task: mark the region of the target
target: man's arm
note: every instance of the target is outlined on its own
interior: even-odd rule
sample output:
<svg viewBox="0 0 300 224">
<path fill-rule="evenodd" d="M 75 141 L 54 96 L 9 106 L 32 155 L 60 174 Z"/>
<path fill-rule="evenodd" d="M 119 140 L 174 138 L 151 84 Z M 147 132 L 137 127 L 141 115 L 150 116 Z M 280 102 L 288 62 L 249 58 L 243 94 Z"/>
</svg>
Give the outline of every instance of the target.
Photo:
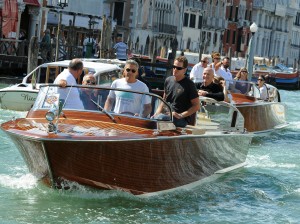
<svg viewBox="0 0 300 224">
<path fill-rule="evenodd" d="M 108 97 L 105 103 L 104 108 L 106 111 L 111 111 L 111 110 L 114 100 L 115 99 L 111 98 Z"/>
<path fill-rule="evenodd" d="M 173 116 L 174 116 L 179 119 L 187 117 L 193 114 L 199 110 L 200 108 L 200 101 L 198 97 L 191 100 L 191 102 L 192 106 L 186 111 L 182 112 L 181 114 L 174 112 L 173 111 Z"/>
<path fill-rule="evenodd" d="M 151 112 L 152 108 L 151 103 L 147 104 L 144 104 L 144 108 L 142 113 L 142 117 L 144 117 L 144 118 L 148 116 Z"/>
</svg>

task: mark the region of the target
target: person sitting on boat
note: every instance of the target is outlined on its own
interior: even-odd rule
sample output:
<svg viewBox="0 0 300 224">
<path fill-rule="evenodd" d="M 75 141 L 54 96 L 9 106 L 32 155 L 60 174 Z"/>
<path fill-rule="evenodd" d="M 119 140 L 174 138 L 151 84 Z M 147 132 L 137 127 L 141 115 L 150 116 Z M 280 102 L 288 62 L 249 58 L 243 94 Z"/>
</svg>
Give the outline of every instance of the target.
<svg viewBox="0 0 300 224">
<path fill-rule="evenodd" d="M 202 81 L 202 76 L 204 68 L 206 68 L 209 62 L 209 61 L 208 57 L 203 57 L 200 62 L 193 66 L 193 67 L 190 73 L 190 79 L 194 82 L 196 86 L 201 84 L 203 80 Z"/>
<path fill-rule="evenodd" d="M 208 67 L 204 69 L 203 74 L 203 82 L 198 91 L 198 95 L 201 96 L 212 98 L 218 101 L 224 101 L 225 97 L 224 96 L 223 88 L 218 84 L 214 83 L 214 72 L 212 68 Z"/>
<path fill-rule="evenodd" d="M 214 81 L 213 82 L 219 85 L 220 85 L 223 90 L 224 96 L 224 101 L 228 103 L 230 103 L 232 99 L 232 97 L 228 89 L 227 90 L 226 82 L 224 78 L 220 76 L 216 76 L 218 77 L 214 77 Z"/>
<path fill-rule="evenodd" d="M 187 70 L 188 64 L 188 60 L 183 56 L 179 56 L 174 60 L 173 69 L 173 75 L 167 78 L 166 79 L 164 85 L 164 92 L 163 97 L 171 106 L 173 110 L 172 115 L 173 119 L 173 123 L 178 127 L 184 127 L 188 124 L 193 120 L 192 115 L 200 109 L 200 103 L 195 85 L 192 80 L 185 76 Z M 163 104 L 160 104 L 153 116 L 154 118 L 163 120 L 165 119 L 169 119 L 170 115 L 163 114 Z"/>
<path fill-rule="evenodd" d="M 115 105 L 113 111 L 117 113 L 131 114 L 137 116 L 146 117 L 150 114 L 151 110 L 151 97 L 146 95 L 133 93 L 110 90 L 109 94 L 104 106 L 104 110 L 110 111 L 115 102 Z M 149 90 L 146 84 L 142 82 L 137 79 L 137 74 L 139 66 L 135 60 L 126 60 L 126 62 L 123 73 L 123 78 L 114 80 L 111 86 L 113 88 L 125 89 L 130 90 L 142 92 L 149 93 Z M 143 105 L 143 108 L 140 106 Z"/>
<path fill-rule="evenodd" d="M 225 81 L 226 85 L 226 87 L 228 90 L 233 83 L 232 81 L 233 79 L 233 78 L 232 74 L 230 70 L 230 58 L 228 57 L 224 57 L 222 61 L 221 67 L 220 68 L 223 72 L 222 71 L 222 76 L 226 82 Z"/>
<path fill-rule="evenodd" d="M 77 85 L 76 79 L 78 79 L 82 73 L 83 71 L 83 63 L 80 58 L 76 58 L 71 60 L 69 64 L 67 69 L 65 69 L 58 75 L 54 81 L 54 84 L 56 84 L 63 88 L 58 88 L 57 92 L 60 94 L 60 99 L 64 100 L 65 102 L 65 107 L 67 108 L 82 109 L 84 108 L 81 100 L 80 99 L 79 92 L 77 88 L 64 88 L 68 85 L 70 86 Z"/>
<path fill-rule="evenodd" d="M 237 90 L 239 92 L 243 94 L 249 93 L 250 87 L 249 83 L 247 83 L 248 79 L 248 72 L 246 68 L 244 67 L 242 68 L 241 68 L 234 79 L 235 80 L 237 81 L 234 88 L 235 88 L 235 92 Z M 240 81 L 242 82 L 239 82 Z"/>
<path fill-rule="evenodd" d="M 260 91 L 260 99 L 264 100 L 268 100 L 268 91 L 267 87 L 265 83 L 265 76 L 261 75 L 260 75 L 257 80 L 258 87 Z"/>
<path fill-rule="evenodd" d="M 87 88 L 82 88 L 80 92 L 80 98 L 82 102 L 85 109 L 88 110 L 97 110 L 98 108 L 96 104 L 91 101 L 98 102 L 98 91 L 95 91 L 95 89 Z M 82 84 L 83 85 L 96 85 L 96 80 L 92 72 L 89 73 L 83 77 Z"/>
</svg>

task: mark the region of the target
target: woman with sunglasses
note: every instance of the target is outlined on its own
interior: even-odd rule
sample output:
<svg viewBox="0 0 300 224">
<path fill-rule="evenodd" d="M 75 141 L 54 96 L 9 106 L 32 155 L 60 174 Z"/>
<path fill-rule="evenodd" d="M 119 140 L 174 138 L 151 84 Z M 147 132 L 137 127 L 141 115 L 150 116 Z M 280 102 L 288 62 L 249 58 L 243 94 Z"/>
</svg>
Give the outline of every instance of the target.
<svg viewBox="0 0 300 224">
<path fill-rule="evenodd" d="M 258 87 L 260 91 L 260 99 L 264 100 L 268 100 L 268 92 L 267 87 L 265 83 L 265 77 L 262 75 L 260 75 L 257 80 Z"/>
<path fill-rule="evenodd" d="M 241 68 L 234 79 L 235 81 L 236 79 L 235 88 L 235 89 L 239 91 L 240 93 L 245 94 L 250 91 L 250 86 L 248 82 L 247 84 L 248 78 L 248 72 L 246 68 L 244 67 L 242 68 Z"/>
<path fill-rule="evenodd" d="M 108 97 L 105 103 L 104 109 L 108 111 L 112 110 L 112 106 L 115 105 L 113 109 L 114 113 L 125 113 L 136 116 L 146 117 L 150 114 L 151 110 L 151 100 L 150 96 L 139 94 L 129 93 L 111 90 L 110 91 Z M 137 79 L 139 66 L 135 60 L 127 60 L 124 69 L 123 74 L 123 78 L 114 80 L 111 86 L 113 88 L 125 89 L 130 90 L 149 93 L 149 90 L 146 84 L 142 82 Z"/>
</svg>

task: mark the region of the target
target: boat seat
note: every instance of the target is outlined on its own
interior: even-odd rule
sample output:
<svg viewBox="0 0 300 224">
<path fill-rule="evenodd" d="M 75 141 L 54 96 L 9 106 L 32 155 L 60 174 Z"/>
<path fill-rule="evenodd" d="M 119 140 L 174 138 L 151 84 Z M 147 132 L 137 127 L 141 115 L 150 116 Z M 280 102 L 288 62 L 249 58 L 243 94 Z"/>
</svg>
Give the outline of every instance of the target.
<svg viewBox="0 0 300 224">
<path fill-rule="evenodd" d="M 200 135 L 205 134 L 206 130 L 202 128 L 197 126 L 187 125 L 186 128 L 186 130 L 191 131 L 192 134 L 195 135 Z"/>
<path fill-rule="evenodd" d="M 24 83 L 22 83 L 17 86 L 19 87 L 27 87 L 28 85 Z"/>
</svg>

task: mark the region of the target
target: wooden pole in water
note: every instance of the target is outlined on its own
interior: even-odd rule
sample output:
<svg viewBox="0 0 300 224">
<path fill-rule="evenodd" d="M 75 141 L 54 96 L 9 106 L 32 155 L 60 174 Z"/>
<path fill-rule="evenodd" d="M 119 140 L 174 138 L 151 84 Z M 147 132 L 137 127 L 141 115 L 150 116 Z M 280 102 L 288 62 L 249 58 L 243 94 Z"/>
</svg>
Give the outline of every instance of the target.
<svg viewBox="0 0 300 224">
<path fill-rule="evenodd" d="M 33 70 L 38 66 L 38 56 L 39 50 L 38 37 L 34 36 L 32 36 L 30 40 L 28 52 L 28 60 L 27 69 L 27 73 L 29 73 Z"/>
</svg>

